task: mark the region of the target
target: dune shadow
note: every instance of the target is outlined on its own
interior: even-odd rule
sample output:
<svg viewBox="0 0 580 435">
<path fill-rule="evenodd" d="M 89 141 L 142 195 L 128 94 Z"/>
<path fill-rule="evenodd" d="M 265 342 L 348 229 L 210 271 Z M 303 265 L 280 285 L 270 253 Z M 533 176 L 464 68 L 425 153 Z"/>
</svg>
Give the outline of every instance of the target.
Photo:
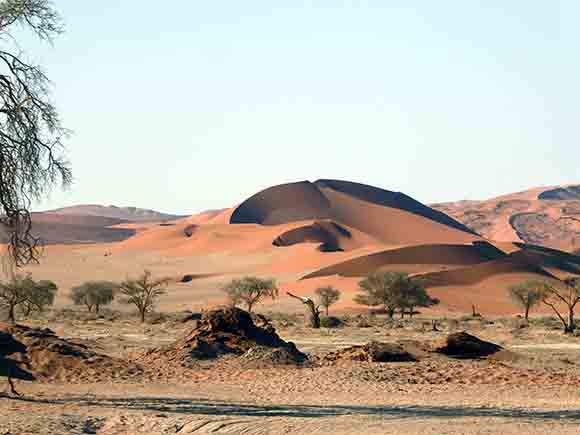
<svg viewBox="0 0 580 435">
<path fill-rule="evenodd" d="M 238 417 L 277 417 L 312 418 L 346 416 L 370 416 L 394 419 L 415 418 L 449 418 L 472 417 L 504 418 L 530 420 L 580 420 L 580 410 L 572 409 L 550 410 L 534 410 L 518 408 L 481 407 L 459 406 L 394 405 L 386 406 L 326 405 L 293 405 L 287 404 L 273 405 L 238 402 L 214 401 L 194 398 L 142 397 L 114 398 L 88 398 L 84 397 L 51 400 L 27 398 L 17 398 L 21 400 L 56 405 L 74 404 L 80 406 L 149 411 L 178 414 Z"/>
</svg>

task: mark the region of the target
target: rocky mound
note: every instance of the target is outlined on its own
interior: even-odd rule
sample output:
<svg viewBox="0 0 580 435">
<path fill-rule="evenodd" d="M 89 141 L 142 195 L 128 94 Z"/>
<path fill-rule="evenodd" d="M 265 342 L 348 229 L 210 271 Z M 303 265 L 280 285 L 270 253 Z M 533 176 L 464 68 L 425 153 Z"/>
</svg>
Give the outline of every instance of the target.
<svg viewBox="0 0 580 435">
<path fill-rule="evenodd" d="M 307 361 L 307 356 L 298 350 L 293 343 L 282 340 L 276 332 L 273 326 L 266 321 L 262 321 L 262 326 L 256 325 L 248 312 L 235 307 L 227 307 L 205 312 L 192 331 L 184 337 L 169 345 L 150 350 L 143 356 L 142 361 L 153 361 L 161 359 L 187 367 L 200 360 L 209 360 L 228 355 L 238 356 L 243 355 L 246 360 L 266 359 L 272 362 L 282 362 L 286 364 L 297 364 Z"/>
<path fill-rule="evenodd" d="M 451 334 L 446 338 L 446 344 L 436 349 L 436 352 L 441 353 L 450 357 L 459 358 L 476 358 L 485 357 L 494 354 L 503 350 L 502 347 L 494 343 L 484 341 L 465 332 L 461 332 L 457 333 Z"/>
<path fill-rule="evenodd" d="M 353 361 L 376 362 L 413 362 L 417 360 L 416 356 L 410 353 L 400 344 L 392 343 L 371 342 L 364 345 L 359 345 L 350 347 L 329 353 L 322 358 L 322 362 Z"/>
<path fill-rule="evenodd" d="M 87 346 L 58 337 L 49 329 L 30 328 L 25 326 L 0 323 L 0 334 L 10 335 L 22 345 L 24 349 L 7 357 L 21 368 L 28 369 L 33 376 L 40 380 L 49 381 L 57 380 L 71 382 L 95 382 L 114 379 L 118 380 L 125 379 L 140 374 L 142 370 L 134 364 L 91 351 Z"/>
<path fill-rule="evenodd" d="M 12 334 L 4 331 L 0 331 L 0 376 L 30 381 L 34 380 L 36 378 L 30 372 L 26 370 L 15 360 L 7 357 L 16 354 L 26 355 L 26 346 L 15 338 Z"/>
</svg>

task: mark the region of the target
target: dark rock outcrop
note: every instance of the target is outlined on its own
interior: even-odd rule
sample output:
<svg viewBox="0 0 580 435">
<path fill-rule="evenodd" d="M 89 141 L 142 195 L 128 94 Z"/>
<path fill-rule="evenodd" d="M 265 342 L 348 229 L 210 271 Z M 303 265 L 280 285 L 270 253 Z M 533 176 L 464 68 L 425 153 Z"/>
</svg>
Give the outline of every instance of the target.
<svg viewBox="0 0 580 435">
<path fill-rule="evenodd" d="M 205 312 L 192 331 L 184 337 L 169 345 L 150 350 L 144 356 L 145 360 L 162 357 L 185 366 L 195 360 L 202 360 L 215 359 L 225 355 L 241 355 L 252 349 L 259 347 L 283 350 L 286 360 L 291 360 L 295 363 L 301 363 L 307 361 L 307 356 L 298 350 L 293 343 L 284 341 L 280 338 L 271 324 L 262 321 L 263 326 L 257 326 L 248 312 L 235 307 L 227 307 Z"/>
<path fill-rule="evenodd" d="M 441 353 L 450 357 L 459 358 L 477 358 L 489 356 L 503 350 L 502 347 L 494 343 L 484 341 L 463 331 L 458 333 L 449 334 L 444 345 L 436 349 L 436 352 Z"/>
</svg>

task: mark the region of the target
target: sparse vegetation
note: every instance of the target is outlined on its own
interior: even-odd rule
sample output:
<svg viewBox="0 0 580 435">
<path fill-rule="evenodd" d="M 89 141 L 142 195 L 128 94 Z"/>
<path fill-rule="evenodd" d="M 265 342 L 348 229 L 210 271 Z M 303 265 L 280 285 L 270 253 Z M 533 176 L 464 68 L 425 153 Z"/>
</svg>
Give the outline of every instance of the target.
<svg viewBox="0 0 580 435">
<path fill-rule="evenodd" d="M 369 275 L 359 282 L 359 287 L 362 293 L 355 296 L 354 301 L 359 304 L 370 306 L 382 306 L 392 320 L 397 309 L 400 309 L 402 316 L 407 312 L 413 313 L 416 307 L 427 307 L 438 303 L 439 301 L 430 297 L 427 293 L 422 281 L 411 279 L 406 273 L 396 272 L 376 272 Z"/>
<path fill-rule="evenodd" d="M 83 305 L 87 307 L 88 312 L 92 312 L 94 308 L 96 314 L 98 314 L 101 306 L 111 304 L 115 296 L 115 291 L 120 285 L 109 281 L 89 281 L 71 289 L 71 298 L 75 305 Z"/>
<path fill-rule="evenodd" d="M 316 288 L 315 292 L 318 298 L 319 305 L 325 309 L 325 313 L 328 318 L 329 312 L 329 307 L 337 302 L 340 298 L 341 294 L 339 290 L 331 286 L 324 287 Z"/>
<path fill-rule="evenodd" d="M 35 282 L 35 285 L 29 289 L 28 298 L 23 303 L 21 307 L 22 312 L 26 317 L 30 316 L 32 312 L 36 311 L 40 313 L 43 313 L 46 307 L 53 305 L 58 288 L 54 282 L 47 280 L 43 280 L 41 281 Z"/>
<path fill-rule="evenodd" d="M 510 298 L 520 307 L 524 310 L 524 317 L 526 321 L 529 319 L 529 313 L 531 309 L 542 301 L 546 286 L 544 282 L 538 281 L 528 281 L 508 288 Z"/>
<path fill-rule="evenodd" d="M 168 278 L 161 278 L 153 279 L 151 271 L 145 270 L 141 276 L 136 279 L 129 279 L 122 282 L 119 286 L 119 293 L 123 295 L 121 302 L 134 305 L 138 310 L 141 322 L 145 322 L 146 314 L 151 311 L 154 307 L 158 298 L 166 293 L 164 289 L 171 280 Z"/>
<path fill-rule="evenodd" d="M 226 294 L 230 303 L 234 306 L 241 304 L 245 305 L 248 312 L 252 312 L 254 306 L 262 301 L 266 298 L 277 299 L 279 290 L 274 279 L 263 279 L 252 276 L 248 276 L 240 279 L 235 279 L 226 284 L 222 289 Z"/>
<path fill-rule="evenodd" d="M 45 281 L 35 282 L 30 275 L 26 275 L 16 274 L 7 282 L 0 283 L 0 305 L 6 309 L 9 322 L 15 323 L 16 319 L 16 309 L 18 308 L 27 316 L 34 310 L 42 311 L 45 307 L 52 304 L 58 287 L 52 281 Z"/>
<path fill-rule="evenodd" d="M 543 293 L 542 302 L 551 308 L 563 324 L 564 333 L 573 333 L 576 327 L 574 318 L 575 316 L 575 309 L 580 299 L 580 278 L 569 278 L 564 281 L 564 287 L 558 287 L 545 283 L 545 286 L 542 292 Z M 562 314 L 557 307 L 565 306 L 567 313 Z"/>
</svg>

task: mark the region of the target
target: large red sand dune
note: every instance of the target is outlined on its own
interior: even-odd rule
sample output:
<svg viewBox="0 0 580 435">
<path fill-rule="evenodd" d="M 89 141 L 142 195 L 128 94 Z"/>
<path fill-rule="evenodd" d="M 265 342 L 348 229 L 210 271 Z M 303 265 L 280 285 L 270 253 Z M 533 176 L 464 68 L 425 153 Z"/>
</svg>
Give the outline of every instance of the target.
<svg viewBox="0 0 580 435">
<path fill-rule="evenodd" d="M 348 310 L 363 310 L 352 302 L 360 279 L 372 271 L 399 271 L 422 276 L 429 282 L 429 290 L 443 302 L 436 310 L 470 310 L 472 303 L 487 313 L 513 313 L 514 308 L 506 294 L 508 286 L 529 279 L 545 279 L 555 282 L 568 276 L 580 274 L 580 257 L 554 249 L 520 243 L 513 220 L 497 221 L 488 232 L 486 225 L 477 226 L 478 233 L 445 214 L 441 209 L 464 210 L 460 217 L 477 215 L 472 202 L 432 209 L 403 194 L 356 183 L 334 180 L 320 180 L 313 183 L 306 181 L 275 186 L 259 192 L 233 208 L 203 212 L 197 215 L 165 222 L 121 221 L 117 218 L 89 215 L 84 216 L 43 214 L 36 217 L 37 224 L 59 229 L 55 242 L 67 237 L 70 243 L 79 243 L 89 239 L 107 242 L 98 258 L 94 269 L 106 275 L 107 266 L 120 276 L 116 262 L 141 262 L 148 268 L 174 276 L 190 274 L 201 277 L 192 284 L 183 284 L 171 299 L 182 304 L 196 297 L 192 290 L 208 287 L 208 300 L 222 300 L 219 286 L 233 277 L 251 274 L 276 277 L 284 289 L 290 289 L 299 294 L 311 295 L 319 285 L 335 285 L 344 293 L 338 308 Z M 574 197 L 576 190 L 541 190 L 503 197 L 487 207 L 499 216 L 522 216 L 535 203 L 553 203 Z M 274 302 L 280 307 L 291 309 L 296 303 L 284 299 Z M 499 236 L 500 241 L 480 236 L 478 231 Z M 547 209 L 550 219 L 557 219 L 558 214 Z M 62 254 L 67 247 L 54 247 L 53 251 Z M 74 282 L 83 281 L 75 268 Z M 101 250 L 98 244 L 91 253 Z"/>
</svg>

